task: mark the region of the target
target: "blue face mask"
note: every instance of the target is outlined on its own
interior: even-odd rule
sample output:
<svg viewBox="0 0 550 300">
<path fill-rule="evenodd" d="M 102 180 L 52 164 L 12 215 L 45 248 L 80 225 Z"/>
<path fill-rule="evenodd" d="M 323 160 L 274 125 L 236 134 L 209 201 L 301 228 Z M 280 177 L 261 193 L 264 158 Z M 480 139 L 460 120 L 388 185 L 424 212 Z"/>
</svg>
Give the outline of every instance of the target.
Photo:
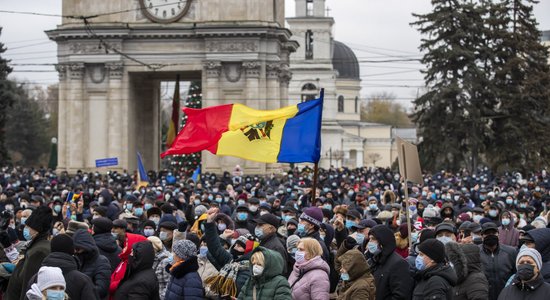
<svg viewBox="0 0 550 300">
<path fill-rule="evenodd" d="M 32 240 L 32 235 L 31 235 L 29 227 L 25 227 L 23 231 L 23 235 L 25 239 L 25 240 L 29 241 Z"/>
<path fill-rule="evenodd" d="M 362 245 L 364 241 L 365 237 L 364 234 L 361 233 L 357 233 L 355 237 L 356 242 L 360 245 Z"/>
<path fill-rule="evenodd" d="M 349 281 L 350 279 L 349 274 L 347 273 L 342 273 L 340 276 L 340 278 L 344 281 Z"/>
<path fill-rule="evenodd" d="M 496 210 L 489 210 L 489 216 L 494 217 L 496 217 L 498 213 L 498 211 Z"/>
<path fill-rule="evenodd" d="M 144 208 L 146 211 L 153 207 L 153 205 L 149 203 L 146 203 L 144 206 Z"/>
<path fill-rule="evenodd" d="M 511 205 L 512 205 L 514 201 L 512 200 L 514 199 L 506 199 L 506 204 Z"/>
<path fill-rule="evenodd" d="M 418 239 L 418 232 L 412 232 L 411 235 L 411 239 L 413 244 L 417 243 Z"/>
<path fill-rule="evenodd" d="M 305 225 L 300 223 L 299 223 L 296 230 L 296 233 L 300 235 L 303 234 L 307 233 L 305 231 Z"/>
<path fill-rule="evenodd" d="M 237 213 L 237 219 L 240 221 L 244 221 L 248 219 L 248 213 L 244 212 L 241 212 Z"/>
<path fill-rule="evenodd" d="M 168 258 L 167 258 L 168 260 L 168 262 L 171 266 L 174 262 L 174 259 L 173 254 L 170 254 Z"/>
<path fill-rule="evenodd" d="M 61 211 L 61 207 L 62 209 L 61 205 L 56 205 L 54 206 L 54 210 L 56 213 L 60 213 Z"/>
<path fill-rule="evenodd" d="M 345 226 L 347 229 L 351 229 L 352 226 L 356 225 L 356 222 L 350 220 L 346 220 L 345 225 Z"/>
<path fill-rule="evenodd" d="M 256 237 L 258 237 L 260 240 L 264 235 L 263 229 L 259 228 L 261 227 L 256 227 L 254 232 Z"/>
<path fill-rule="evenodd" d="M 509 220 L 511 219 L 502 219 L 502 225 L 507 226 L 509 225 L 511 221 Z"/>
<path fill-rule="evenodd" d="M 370 210 L 376 211 L 377 209 L 378 211 L 378 205 L 376 204 L 370 204 L 369 206 Z"/>
<path fill-rule="evenodd" d="M 246 202 L 243 200 L 241 199 L 237 201 L 238 205 L 244 205 Z"/>
<path fill-rule="evenodd" d="M 282 219 L 284 222 L 288 222 L 291 218 L 292 217 L 288 215 L 284 215 L 283 214 Z"/>
<path fill-rule="evenodd" d="M 215 199 L 216 202 L 221 204 L 223 202 L 223 198 L 219 198 L 219 197 Z"/>
<path fill-rule="evenodd" d="M 451 237 L 445 236 L 443 236 L 435 238 L 445 245 L 446 244 L 452 241 L 453 241 Z"/>
<path fill-rule="evenodd" d="M 61 291 L 55 290 L 49 290 L 48 288 L 47 293 L 47 300 L 60 300 L 65 299 L 65 293 L 62 289 Z"/>
<path fill-rule="evenodd" d="M 322 207 L 328 210 L 332 210 L 332 205 L 330 204 L 326 204 Z"/>
<path fill-rule="evenodd" d="M 368 242 L 367 244 L 367 248 L 370 253 L 372 254 L 376 254 L 380 251 L 378 245 L 378 243 L 374 242 Z"/>
<path fill-rule="evenodd" d="M 21 225 L 25 225 L 27 218 L 25 217 L 21 217 L 20 221 Z"/>
<path fill-rule="evenodd" d="M 208 198 L 208 200 L 212 201 L 214 199 L 213 195 L 209 195 Z"/>
<path fill-rule="evenodd" d="M 133 204 L 129 203 L 127 205 L 126 203 L 126 208 L 127 210 L 131 210 L 133 208 Z"/>
<path fill-rule="evenodd" d="M 135 208 L 134 213 L 134 215 L 139 217 L 142 216 L 144 211 L 143 212 L 143 208 L 139 207 L 137 208 Z"/>
<path fill-rule="evenodd" d="M 420 271 L 424 269 L 425 267 L 423 257 L 424 256 L 418 255 L 415 260 L 415 265 L 416 269 Z"/>
<path fill-rule="evenodd" d="M 111 234 L 116 240 L 118 238 L 118 234 L 115 232 L 111 232 Z"/>
<path fill-rule="evenodd" d="M 348 191 L 348 195 L 349 197 L 353 196 L 354 192 L 355 191 Z"/>
<path fill-rule="evenodd" d="M 208 252 L 208 250 L 207 246 L 201 246 L 199 250 L 199 256 L 202 257 L 206 257 L 206 256 Z"/>
<path fill-rule="evenodd" d="M 290 188 L 288 188 L 286 189 L 287 193 L 291 193 L 292 189 Z"/>
</svg>

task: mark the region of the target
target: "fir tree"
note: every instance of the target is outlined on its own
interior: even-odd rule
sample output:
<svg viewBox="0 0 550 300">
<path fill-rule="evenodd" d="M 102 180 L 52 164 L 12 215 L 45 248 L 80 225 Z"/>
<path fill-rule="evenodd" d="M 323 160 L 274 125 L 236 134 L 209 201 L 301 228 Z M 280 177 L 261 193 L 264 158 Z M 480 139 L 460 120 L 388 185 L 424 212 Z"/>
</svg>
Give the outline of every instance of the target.
<svg viewBox="0 0 550 300">
<path fill-rule="evenodd" d="M 9 60 L 4 59 L 1 55 L 7 50 L 4 46 L 4 44 L 0 42 L 0 165 L 6 165 L 10 160 L 6 145 L 6 133 L 5 128 L 8 115 L 8 111 L 18 96 L 17 93 L 17 88 L 14 82 L 7 79 L 8 75 L 12 72 L 12 68 L 8 66 Z M 2 29 L 0 26 L 0 36 Z"/>
<path fill-rule="evenodd" d="M 200 166 L 201 162 L 201 152 L 196 152 L 198 153 L 187 154 L 176 156 L 174 158 L 174 163 L 179 170 L 183 172 L 188 176 L 191 176 L 195 169 Z M 202 108 L 202 90 L 200 81 L 192 81 L 189 89 L 185 104 L 186 107 L 193 108 Z M 183 115 L 181 119 L 180 130 L 185 126 L 187 120 L 187 116 Z"/>
</svg>

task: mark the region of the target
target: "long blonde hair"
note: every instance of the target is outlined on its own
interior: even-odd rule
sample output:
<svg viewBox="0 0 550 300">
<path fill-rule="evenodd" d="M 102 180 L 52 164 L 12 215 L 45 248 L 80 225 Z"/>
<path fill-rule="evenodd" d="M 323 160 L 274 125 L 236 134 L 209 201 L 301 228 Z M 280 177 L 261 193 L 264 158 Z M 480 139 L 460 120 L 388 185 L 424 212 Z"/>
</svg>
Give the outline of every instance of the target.
<svg viewBox="0 0 550 300">
<path fill-rule="evenodd" d="M 302 244 L 304 248 L 307 258 L 307 259 L 311 259 L 317 256 L 322 256 L 323 252 L 322 248 L 318 240 L 311 238 L 302 238 L 298 244 L 298 245 Z"/>
<path fill-rule="evenodd" d="M 265 266 L 265 258 L 262 252 L 260 251 L 256 251 L 251 257 L 251 258 L 250 262 L 253 264 L 263 266 Z"/>
</svg>

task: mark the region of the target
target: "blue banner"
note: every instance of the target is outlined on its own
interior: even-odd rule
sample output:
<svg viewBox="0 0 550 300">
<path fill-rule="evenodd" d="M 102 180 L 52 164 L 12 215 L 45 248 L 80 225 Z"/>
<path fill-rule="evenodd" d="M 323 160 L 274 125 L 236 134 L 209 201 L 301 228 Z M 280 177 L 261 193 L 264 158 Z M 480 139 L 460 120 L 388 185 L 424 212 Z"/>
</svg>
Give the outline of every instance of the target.
<svg viewBox="0 0 550 300">
<path fill-rule="evenodd" d="M 104 159 L 99 159 L 95 161 L 96 165 L 96 168 L 112 166 L 117 166 L 118 164 L 118 158 L 106 158 Z"/>
</svg>

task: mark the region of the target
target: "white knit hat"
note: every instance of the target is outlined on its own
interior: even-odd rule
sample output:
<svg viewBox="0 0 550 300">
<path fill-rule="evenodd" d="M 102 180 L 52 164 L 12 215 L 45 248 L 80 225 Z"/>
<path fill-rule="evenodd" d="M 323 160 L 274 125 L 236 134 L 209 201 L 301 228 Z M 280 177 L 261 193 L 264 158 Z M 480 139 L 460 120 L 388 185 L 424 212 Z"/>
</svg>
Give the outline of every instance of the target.
<svg viewBox="0 0 550 300">
<path fill-rule="evenodd" d="M 40 290 L 43 291 L 51 287 L 58 286 L 62 286 L 65 290 L 66 284 L 64 277 L 60 268 L 56 267 L 50 267 L 44 266 L 39 269 L 37 280 L 37 285 Z"/>
</svg>

